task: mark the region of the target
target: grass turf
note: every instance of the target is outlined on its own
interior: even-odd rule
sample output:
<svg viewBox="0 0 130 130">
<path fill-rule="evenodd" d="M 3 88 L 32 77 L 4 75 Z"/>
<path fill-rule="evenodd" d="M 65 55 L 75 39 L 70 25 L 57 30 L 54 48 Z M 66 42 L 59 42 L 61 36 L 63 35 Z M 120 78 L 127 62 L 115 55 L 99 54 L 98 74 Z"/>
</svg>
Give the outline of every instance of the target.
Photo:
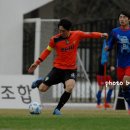
<svg viewBox="0 0 130 130">
<path fill-rule="evenodd" d="M 121 110 L 122 111 L 106 110 L 68 110 L 65 109 L 62 111 L 63 115 L 61 116 L 56 116 L 52 115 L 52 110 L 45 110 L 39 115 L 30 115 L 28 111 L 29 110 L 0 110 L 0 130 L 129 130 L 130 128 L 130 115 L 127 114 L 127 111 Z"/>
</svg>

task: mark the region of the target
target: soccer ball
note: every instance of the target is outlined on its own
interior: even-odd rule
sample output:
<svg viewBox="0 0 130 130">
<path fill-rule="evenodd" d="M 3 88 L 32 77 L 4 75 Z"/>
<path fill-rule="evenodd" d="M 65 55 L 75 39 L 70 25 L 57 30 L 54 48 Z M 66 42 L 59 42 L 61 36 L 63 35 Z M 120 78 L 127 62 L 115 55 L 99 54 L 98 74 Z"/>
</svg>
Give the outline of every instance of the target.
<svg viewBox="0 0 130 130">
<path fill-rule="evenodd" d="M 33 102 L 29 104 L 29 110 L 30 114 L 40 114 L 42 109 L 42 107 L 40 103 L 36 102 Z"/>
</svg>

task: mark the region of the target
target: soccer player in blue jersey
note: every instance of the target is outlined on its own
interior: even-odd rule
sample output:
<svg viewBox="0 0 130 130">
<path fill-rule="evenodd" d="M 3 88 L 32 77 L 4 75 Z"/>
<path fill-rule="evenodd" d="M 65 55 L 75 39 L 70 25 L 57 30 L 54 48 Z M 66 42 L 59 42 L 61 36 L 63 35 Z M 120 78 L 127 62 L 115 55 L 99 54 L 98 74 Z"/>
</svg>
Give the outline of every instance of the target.
<svg viewBox="0 0 130 130">
<path fill-rule="evenodd" d="M 108 39 L 108 46 L 104 49 L 106 50 L 110 50 L 112 49 L 114 44 L 116 44 L 117 48 L 117 76 L 118 80 L 123 82 L 122 91 L 122 93 L 125 99 L 128 104 L 128 112 L 130 115 L 130 26 L 129 24 L 130 20 L 130 16 L 129 12 L 125 11 L 121 11 L 118 17 L 120 25 L 121 26 L 113 29 L 112 29 L 111 33 Z"/>
<path fill-rule="evenodd" d="M 96 95 L 97 101 L 97 106 L 95 107 L 100 108 L 104 108 L 102 107 L 108 108 L 112 108 L 111 103 L 110 105 L 112 93 L 114 86 L 115 85 L 108 85 L 109 89 L 106 96 L 106 104 L 105 102 L 103 106 L 101 103 L 102 103 L 101 97 L 103 88 L 106 87 L 105 82 L 113 82 L 113 78 L 114 80 L 115 78 L 114 76 L 114 79 L 112 73 L 113 74 L 115 70 L 115 67 L 111 65 L 107 65 L 107 69 L 106 76 L 104 76 L 104 65 L 102 65 L 101 60 L 101 55 L 98 60 L 98 70 L 97 75 L 96 77 L 99 88 L 99 89 Z"/>
</svg>

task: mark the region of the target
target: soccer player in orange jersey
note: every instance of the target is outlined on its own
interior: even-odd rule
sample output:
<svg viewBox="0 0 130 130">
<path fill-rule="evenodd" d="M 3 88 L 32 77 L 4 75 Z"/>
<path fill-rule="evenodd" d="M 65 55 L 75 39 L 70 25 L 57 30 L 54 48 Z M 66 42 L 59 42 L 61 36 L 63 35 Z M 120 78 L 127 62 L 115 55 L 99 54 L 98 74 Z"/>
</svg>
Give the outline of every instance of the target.
<svg viewBox="0 0 130 130">
<path fill-rule="evenodd" d="M 76 63 L 77 51 L 80 41 L 81 40 L 87 38 L 100 38 L 109 36 L 105 33 L 95 32 L 88 33 L 90 32 L 76 31 L 72 31 L 70 30 L 72 25 L 71 21 L 67 19 L 61 19 L 59 23 L 58 24 L 59 34 L 56 35 L 51 37 L 49 44 L 45 50 L 43 50 L 43 51 L 38 59 L 32 64 L 28 70 L 29 73 L 32 73 L 37 67 L 40 63 L 44 61 L 51 52 L 54 48 L 55 49 L 56 55 L 54 59 L 53 66 L 52 70 L 49 73 L 46 77 L 37 79 L 37 80 L 33 82 L 32 87 L 32 88 L 36 88 L 36 87 L 42 92 L 46 92 L 49 88 L 52 85 L 57 84 L 62 82 L 65 86 L 65 90 L 61 97 L 59 102 L 53 113 L 55 115 L 61 115 L 61 114 L 60 110 L 69 99 L 72 91 L 75 85 L 75 83 L 77 75 L 77 68 Z"/>
</svg>

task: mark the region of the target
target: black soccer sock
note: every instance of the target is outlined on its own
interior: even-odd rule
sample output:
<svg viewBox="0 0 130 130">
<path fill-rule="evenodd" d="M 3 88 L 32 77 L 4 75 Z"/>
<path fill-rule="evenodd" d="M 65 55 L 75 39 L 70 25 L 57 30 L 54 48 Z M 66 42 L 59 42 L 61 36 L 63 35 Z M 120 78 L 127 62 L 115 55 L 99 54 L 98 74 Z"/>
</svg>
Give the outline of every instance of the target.
<svg viewBox="0 0 130 130">
<path fill-rule="evenodd" d="M 63 107 L 65 103 L 69 100 L 71 93 L 65 91 L 62 95 L 58 104 L 56 108 L 59 110 Z"/>
<path fill-rule="evenodd" d="M 122 95 L 123 95 L 125 99 L 128 104 L 129 108 L 130 106 L 130 86 L 126 87 L 128 88 L 122 89 Z"/>
</svg>

